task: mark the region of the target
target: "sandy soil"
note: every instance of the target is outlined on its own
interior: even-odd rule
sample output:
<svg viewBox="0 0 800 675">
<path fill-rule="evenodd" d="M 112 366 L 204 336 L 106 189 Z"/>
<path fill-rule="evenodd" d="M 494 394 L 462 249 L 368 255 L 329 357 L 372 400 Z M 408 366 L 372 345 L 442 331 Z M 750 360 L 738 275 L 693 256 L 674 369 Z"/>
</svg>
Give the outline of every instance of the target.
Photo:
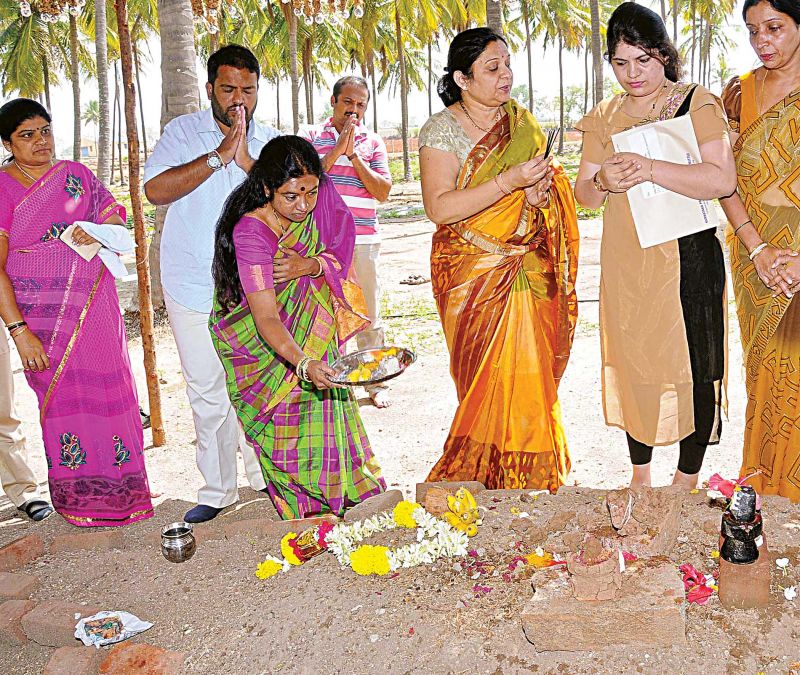
<svg viewBox="0 0 800 675">
<path fill-rule="evenodd" d="M 533 591 L 524 574 L 509 583 L 493 582 L 494 592 L 475 599 L 472 579 L 444 563 L 433 569 L 407 570 L 394 579 L 362 579 L 338 568 L 333 558 L 325 555 L 288 574 L 263 583 L 252 575 L 256 564 L 266 553 L 276 553 L 276 542 L 252 536 L 201 543 L 197 556 L 188 564 L 172 565 L 161 559 L 156 532 L 192 505 L 201 480 L 194 463 L 194 430 L 175 348 L 168 326 L 158 328 L 158 363 L 168 444 L 147 450 L 147 465 L 153 491 L 161 494 L 155 519 L 127 528 L 124 550 L 48 556 L 27 569 L 44 580 L 35 597 L 71 599 L 130 611 L 157 624 L 142 640 L 188 653 L 187 670 L 198 672 L 356 672 L 379 668 L 388 672 L 689 672 L 786 672 L 800 657 L 797 607 L 786 602 L 776 584 L 773 605 L 764 611 L 727 613 L 715 599 L 706 608 L 688 607 L 687 645 L 664 650 L 611 649 L 595 653 L 538 653 L 524 638 L 516 616 Z M 428 258 L 433 227 L 423 216 L 383 220 L 383 273 L 388 341 L 417 350 L 418 362 L 392 383 L 393 406 L 377 411 L 361 393 L 361 412 L 388 484 L 411 496 L 441 452 L 456 403 L 443 339 L 428 283 L 409 285 L 400 283 L 414 274 L 429 278 Z M 600 221 L 582 221 L 581 267 L 579 276 L 580 320 L 572 355 L 560 392 L 572 461 L 571 488 L 539 499 L 532 515 L 541 521 L 544 540 L 524 543 L 557 547 L 563 532 L 549 531 L 545 525 L 556 512 L 586 512 L 590 520 L 602 518 L 599 506 L 604 490 L 628 484 L 629 465 L 623 431 L 605 427 L 601 405 L 597 311 Z M 731 303 L 729 410 L 721 445 L 709 449 L 701 478 L 717 472 L 730 477 L 739 472 L 745 395 L 741 375 L 741 350 Z M 701 528 L 710 511 L 702 492 L 685 505 L 681 541 L 671 558 L 708 571 L 715 538 Z M 498 497 L 475 543 L 498 566 L 511 556 L 518 537 L 510 528 L 511 507 L 526 496 L 514 492 Z M 765 513 L 773 557 L 787 556 L 800 568 L 800 507 L 771 499 Z M 20 518 L 9 501 L 0 497 L 0 545 L 33 530 L 48 538 L 76 531 L 56 515 L 37 527 Z M 32 462 L 38 476 L 46 476 L 35 402 L 16 360 L 15 380 Z M 240 503 L 218 518 L 217 523 L 275 514 L 264 496 L 242 486 Z M 47 650 L 31 646 L 0 657 L 8 672 L 39 673 L 48 656 Z M 653 474 L 655 485 L 668 484 L 678 458 L 676 446 L 656 451 Z M 396 187 L 389 208 L 420 204 L 418 183 Z M 140 339 L 129 345 L 142 398 L 146 401 Z M 132 282 L 122 288 L 123 304 L 136 288 Z M 562 530 L 587 526 L 588 520 L 563 525 Z"/>
</svg>

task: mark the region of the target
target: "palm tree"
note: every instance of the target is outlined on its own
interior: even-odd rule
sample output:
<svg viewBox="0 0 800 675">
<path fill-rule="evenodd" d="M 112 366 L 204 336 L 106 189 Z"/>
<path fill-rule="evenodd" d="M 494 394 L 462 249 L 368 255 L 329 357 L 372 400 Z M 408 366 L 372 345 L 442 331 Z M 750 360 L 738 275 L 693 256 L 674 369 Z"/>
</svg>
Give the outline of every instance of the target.
<svg viewBox="0 0 800 675">
<path fill-rule="evenodd" d="M 501 0 L 486 0 L 486 25 L 502 35 L 503 30 L 502 11 L 502 4 Z"/>
<path fill-rule="evenodd" d="M 603 98 L 603 69 L 601 45 L 601 29 L 599 0 L 589 0 L 591 27 L 591 45 L 593 69 L 593 102 L 596 106 Z"/>
<path fill-rule="evenodd" d="M 190 0 L 158 0 L 157 8 L 160 31 L 162 90 L 161 113 L 161 129 L 176 116 L 198 111 L 200 107 L 196 62 L 193 16 Z M 152 272 L 152 298 L 156 307 L 163 307 L 163 290 L 161 285 L 159 256 L 161 236 L 167 207 L 157 207 L 153 238 L 151 243 L 149 259 Z"/>
<path fill-rule="evenodd" d="M 70 79 L 72 83 L 73 99 L 73 161 L 80 162 L 81 144 L 81 115 L 80 92 L 80 76 L 78 50 L 79 41 L 78 34 L 77 17 L 70 11 L 69 16 L 70 56 Z"/>
<path fill-rule="evenodd" d="M 109 91 L 107 74 L 108 70 L 107 15 L 107 9 L 105 0 L 95 0 L 95 39 L 99 105 L 98 118 L 100 133 L 97 148 L 97 176 L 102 183 L 107 184 L 110 180 L 111 167 L 109 149 L 111 140 L 109 96 Z"/>
<path fill-rule="evenodd" d="M 155 343 L 153 337 L 153 309 L 151 297 L 150 280 L 147 252 L 148 241 L 145 229 L 140 180 L 140 163 L 136 116 L 136 92 L 133 81 L 133 64 L 131 38 L 128 23 L 127 0 L 115 0 L 125 100 L 125 111 L 128 145 L 128 168 L 130 191 L 136 242 L 136 263 L 139 286 L 139 299 L 141 331 L 154 447 L 163 446 L 166 441 L 161 414 L 160 392 L 156 360 Z"/>
<path fill-rule="evenodd" d="M 95 143 L 98 142 L 97 128 L 100 121 L 100 109 L 98 101 L 94 100 L 88 102 L 84 110 L 82 117 L 83 121 L 94 125 L 94 137 Z M 99 147 L 98 152 L 99 154 Z"/>
</svg>

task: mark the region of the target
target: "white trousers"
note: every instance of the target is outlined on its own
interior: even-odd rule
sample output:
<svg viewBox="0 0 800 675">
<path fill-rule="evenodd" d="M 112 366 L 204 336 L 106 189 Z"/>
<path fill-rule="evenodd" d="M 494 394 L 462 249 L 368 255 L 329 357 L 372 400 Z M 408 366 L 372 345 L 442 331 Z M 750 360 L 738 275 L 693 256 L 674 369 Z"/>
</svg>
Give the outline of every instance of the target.
<svg viewBox="0 0 800 675">
<path fill-rule="evenodd" d="M 208 325 L 209 314 L 192 310 L 181 305 L 165 293 L 165 303 L 181 363 L 182 372 L 187 385 L 187 393 L 192 410 L 197 440 L 196 463 L 206 483 L 198 492 L 198 503 L 222 509 L 238 500 L 237 470 L 237 448 L 240 448 L 248 480 L 253 489 L 260 490 L 266 486 L 259 462 L 252 447 L 247 444 L 229 399 L 225 384 L 225 372 L 213 345 Z"/>
<path fill-rule="evenodd" d="M 356 343 L 359 350 L 384 347 L 384 333 L 381 323 L 380 300 L 381 292 L 379 274 L 380 243 L 368 243 L 366 244 L 356 244 L 354 248 L 353 265 L 357 278 L 365 297 L 370 324 L 368 328 L 356 334 Z M 387 388 L 387 384 L 379 383 L 366 388 L 370 391 L 378 390 Z"/>
<path fill-rule="evenodd" d="M 35 477 L 26 461 L 27 453 L 24 436 L 21 429 L 21 423 L 16 414 L 14 406 L 14 396 L 13 373 L 11 364 L 9 338 L 5 328 L 0 328 L 0 484 L 8 497 L 17 508 L 28 501 L 40 498 Z"/>
</svg>

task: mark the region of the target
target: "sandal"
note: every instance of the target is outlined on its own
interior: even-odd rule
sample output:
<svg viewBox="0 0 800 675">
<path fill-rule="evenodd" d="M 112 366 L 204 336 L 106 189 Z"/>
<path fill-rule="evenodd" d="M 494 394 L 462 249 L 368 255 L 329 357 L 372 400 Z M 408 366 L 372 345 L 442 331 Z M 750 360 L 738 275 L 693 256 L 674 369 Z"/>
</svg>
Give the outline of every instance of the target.
<svg viewBox="0 0 800 675">
<path fill-rule="evenodd" d="M 43 520 L 53 513 L 53 509 L 50 503 L 44 500 L 39 499 L 35 499 L 27 502 L 18 508 L 18 510 L 23 511 L 33 522 L 38 522 Z"/>
<path fill-rule="evenodd" d="M 140 405 L 139 409 L 141 424 L 143 429 L 147 429 L 151 427 L 151 418 L 149 414 L 145 413 Z"/>
</svg>

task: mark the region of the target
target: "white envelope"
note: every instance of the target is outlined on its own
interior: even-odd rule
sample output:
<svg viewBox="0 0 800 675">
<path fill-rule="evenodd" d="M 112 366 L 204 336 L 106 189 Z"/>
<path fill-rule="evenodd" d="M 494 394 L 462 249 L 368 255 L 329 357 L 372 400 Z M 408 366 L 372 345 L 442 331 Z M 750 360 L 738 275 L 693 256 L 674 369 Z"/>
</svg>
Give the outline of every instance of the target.
<svg viewBox="0 0 800 675">
<path fill-rule="evenodd" d="M 716 210 L 710 201 L 693 199 L 670 191 L 648 181 L 627 190 L 627 195 L 641 247 L 646 248 L 716 227 L 719 221 Z M 688 114 L 682 116 L 637 127 L 612 135 L 612 142 L 617 152 L 634 152 L 647 158 L 689 165 L 702 162 L 691 118 Z"/>
<path fill-rule="evenodd" d="M 97 243 L 81 245 L 75 244 L 72 240 L 72 234 L 78 223 L 73 223 L 66 228 L 59 237 L 65 244 L 71 248 L 88 262 L 99 252 L 102 247 L 101 243 Z"/>
</svg>

